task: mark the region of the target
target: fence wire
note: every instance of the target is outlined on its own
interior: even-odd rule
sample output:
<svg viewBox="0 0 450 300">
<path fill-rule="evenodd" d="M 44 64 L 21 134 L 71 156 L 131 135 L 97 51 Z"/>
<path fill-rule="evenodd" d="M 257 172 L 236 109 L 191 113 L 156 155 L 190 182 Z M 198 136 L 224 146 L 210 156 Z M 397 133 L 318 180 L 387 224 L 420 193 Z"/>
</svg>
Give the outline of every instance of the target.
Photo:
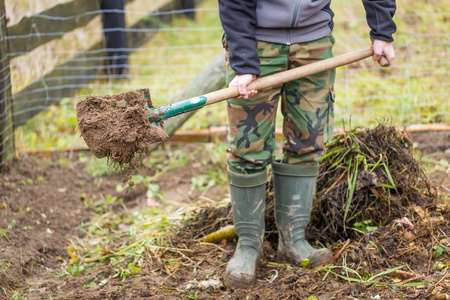
<svg viewBox="0 0 450 300">
<path fill-rule="evenodd" d="M 119 9 L 88 11 L 70 16 L 37 14 L 33 18 L 58 21 L 73 20 L 90 15 L 97 15 L 95 19 L 86 26 L 70 31 L 61 31 L 58 27 L 46 32 L 34 27 L 20 34 L 2 37 L 1 41 L 25 43 L 48 36 L 61 37 L 30 51 L 11 52 L 1 58 L 1 62 L 10 62 L 1 72 L 1 118 L 6 125 L 1 127 L 0 157 L 12 147 L 7 141 L 14 138 L 6 134 L 14 127 L 16 147 L 19 151 L 36 148 L 65 148 L 76 147 L 82 143 L 78 137 L 74 105 L 89 94 L 111 94 L 146 87 L 150 89 L 155 104 L 162 104 L 171 99 L 222 50 L 221 38 L 223 33 L 218 16 L 217 1 L 204 1 L 196 8 L 154 11 Z M 338 68 L 335 89 L 337 95 L 335 109 L 337 126 L 360 125 L 366 125 L 385 116 L 393 116 L 400 124 L 419 123 L 448 123 L 450 119 L 449 59 L 448 55 L 450 39 L 449 31 L 434 24 L 440 19 L 444 25 L 450 16 L 448 12 L 407 12 L 397 14 L 395 18 L 399 28 L 395 44 L 397 54 L 394 65 L 388 69 L 381 69 L 369 59 L 347 66 Z M 369 46 L 366 21 L 357 11 L 353 17 L 335 15 L 335 56 Z M 115 27 L 104 29 L 99 27 L 101 16 L 104 12 L 123 14 L 127 17 L 127 28 Z M 107 48 L 103 38 L 104 32 L 126 32 L 128 39 L 127 47 Z M 419 22 L 433 24 L 421 32 L 412 30 L 407 25 Z M 336 0 L 339 10 L 345 11 L 347 6 L 353 6 L 353 0 Z M 58 127 L 57 140 L 46 133 L 53 127 Z M 217 113 L 219 118 L 212 123 L 224 124 L 223 114 Z M 195 19 L 185 17 L 189 13 L 195 13 Z M 10 100 L 6 95 L 7 89 L 12 92 Z M 13 118 L 12 123 L 5 119 L 9 116 Z"/>
</svg>

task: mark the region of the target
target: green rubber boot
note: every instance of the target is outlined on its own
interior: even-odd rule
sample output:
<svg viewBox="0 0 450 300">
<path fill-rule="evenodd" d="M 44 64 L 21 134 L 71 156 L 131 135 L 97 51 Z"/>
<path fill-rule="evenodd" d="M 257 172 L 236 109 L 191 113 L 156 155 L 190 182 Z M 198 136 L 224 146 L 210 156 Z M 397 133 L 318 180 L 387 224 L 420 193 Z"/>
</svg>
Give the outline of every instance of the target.
<svg viewBox="0 0 450 300">
<path fill-rule="evenodd" d="M 277 253 L 277 260 L 298 264 L 308 258 L 310 262 L 309 266 L 313 268 L 331 259 L 333 253 L 328 249 L 324 248 L 320 249 L 315 249 L 309 244 L 305 238 L 305 229 L 309 221 L 311 212 L 315 186 L 319 169 L 318 165 L 312 166 L 288 164 L 275 162 L 272 165 L 274 184 L 275 210 L 275 217 L 279 235 L 279 239 Z"/>
<path fill-rule="evenodd" d="M 239 288 L 244 289 L 255 282 L 255 274 L 256 268 L 259 262 L 262 249 L 263 238 L 265 223 L 264 224 L 265 199 L 267 175 L 266 171 L 254 174 L 242 174 L 236 173 L 228 169 L 228 179 L 230 186 L 232 208 L 235 231 L 239 238 L 238 243 L 233 258 L 229 261 L 224 278 L 225 285 L 230 288 Z"/>
</svg>

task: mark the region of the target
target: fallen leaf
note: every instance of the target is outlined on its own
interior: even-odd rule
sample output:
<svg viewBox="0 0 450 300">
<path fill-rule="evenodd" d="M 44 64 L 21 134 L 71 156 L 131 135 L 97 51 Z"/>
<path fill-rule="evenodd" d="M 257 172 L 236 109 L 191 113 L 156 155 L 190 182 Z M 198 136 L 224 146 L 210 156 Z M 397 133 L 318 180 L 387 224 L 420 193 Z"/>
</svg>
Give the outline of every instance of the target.
<svg viewBox="0 0 450 300">
<path fill-rule="evenodd" d="M 66 262 L 64 258 L 58 256 L 57 258 L 56 256 L 56 260 L 57 260 L 62 263 L 65 263 Z"/>
<path fill-rule="evenodd" d="M 421 218 L 425 218 L 425 214 L 424 210 L 420 207 L 418 206 L 414 206 L 413 208 L 414 212 L 416 212 Z"/>
</svg>

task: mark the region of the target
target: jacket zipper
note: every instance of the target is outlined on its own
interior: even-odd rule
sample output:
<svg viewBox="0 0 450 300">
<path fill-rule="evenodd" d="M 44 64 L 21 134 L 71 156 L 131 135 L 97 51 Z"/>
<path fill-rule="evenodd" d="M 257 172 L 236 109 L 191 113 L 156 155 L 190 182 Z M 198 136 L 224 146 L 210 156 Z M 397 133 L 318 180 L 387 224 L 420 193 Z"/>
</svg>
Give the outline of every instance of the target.
<svg viewBox="0 0 450 300">
<path fill-rule="evenodd" d="M 291 26 L 289 27 L 293 28 L 295 24 L 298 17 L 298 13 L 300 5 L 301 0 L 297 0 L 295 4 L 294 10 L 291 22 Z M 287 38 L 287 45 L 290 45 L 291 43 L 290 28 L 288 29 Z"/>
<path fill-rule="evenodd" d="M 294 8 L 294 14 L 292 18 L 291 24 L 291 28 L 294 27 L 295 24 L 298 17 L 298 13 L 300 5 L 301 0 L 297 0 Z"/>
</svg>

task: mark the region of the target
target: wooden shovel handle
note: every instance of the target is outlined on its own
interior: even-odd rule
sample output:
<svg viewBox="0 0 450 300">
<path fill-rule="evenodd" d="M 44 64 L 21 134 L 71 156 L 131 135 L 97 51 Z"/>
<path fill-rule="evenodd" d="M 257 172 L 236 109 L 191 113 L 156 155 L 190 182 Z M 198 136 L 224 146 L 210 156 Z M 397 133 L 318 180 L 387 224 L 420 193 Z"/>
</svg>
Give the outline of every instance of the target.
<svg viewBox="0 0 450 300">
<path fill-rule="evenodd" d="M 373 55 L 373 51 L 370 47 L 369 49 L 361 50 L 319 61 L 296 68 L 274 74 L 269 76 L 261 77 L 249 84 L 247 88 L 251 90 L 259 90 L 270 87 L 280 85 L 287 82 L 318 73 L 361 60 Z M 189 111 L 196 110 L 202 107 L 232 98 L 236 98 L 240 95 L 238 87 L 229 87 L 227 88 L 196 97 L 177 102 L 158 108 L 153 108 L 149 116 L 149 121 L 154 124 L 159 125 L 161 121 Z M 388 66 L 389 62 L 384 58 L 378 62 L 383 66 Z"/>
<path fill-rule="evenodd" d="M 328 70 L 364 59 L 373 55 L 373 50 L 369 47 L 368 49 L 360 50 L 337 56 L 319 61 L 299 67 L 267 76 L 258 78 L 250 84 L 248 85 L 247 89 L 252 90 L 259 90 L 270 87 L 280 85 L 284 83 Z M 207 99 L 205 104 L 203 106 L 212 104 L 232 98 L 240 96 L 238 88 L 234 86 L 209 93 L 204 95 Z M 389 63 L 385 57 L 382 57 L 379 62 L 380 66 L 389 66 Z"/>
</svg>

